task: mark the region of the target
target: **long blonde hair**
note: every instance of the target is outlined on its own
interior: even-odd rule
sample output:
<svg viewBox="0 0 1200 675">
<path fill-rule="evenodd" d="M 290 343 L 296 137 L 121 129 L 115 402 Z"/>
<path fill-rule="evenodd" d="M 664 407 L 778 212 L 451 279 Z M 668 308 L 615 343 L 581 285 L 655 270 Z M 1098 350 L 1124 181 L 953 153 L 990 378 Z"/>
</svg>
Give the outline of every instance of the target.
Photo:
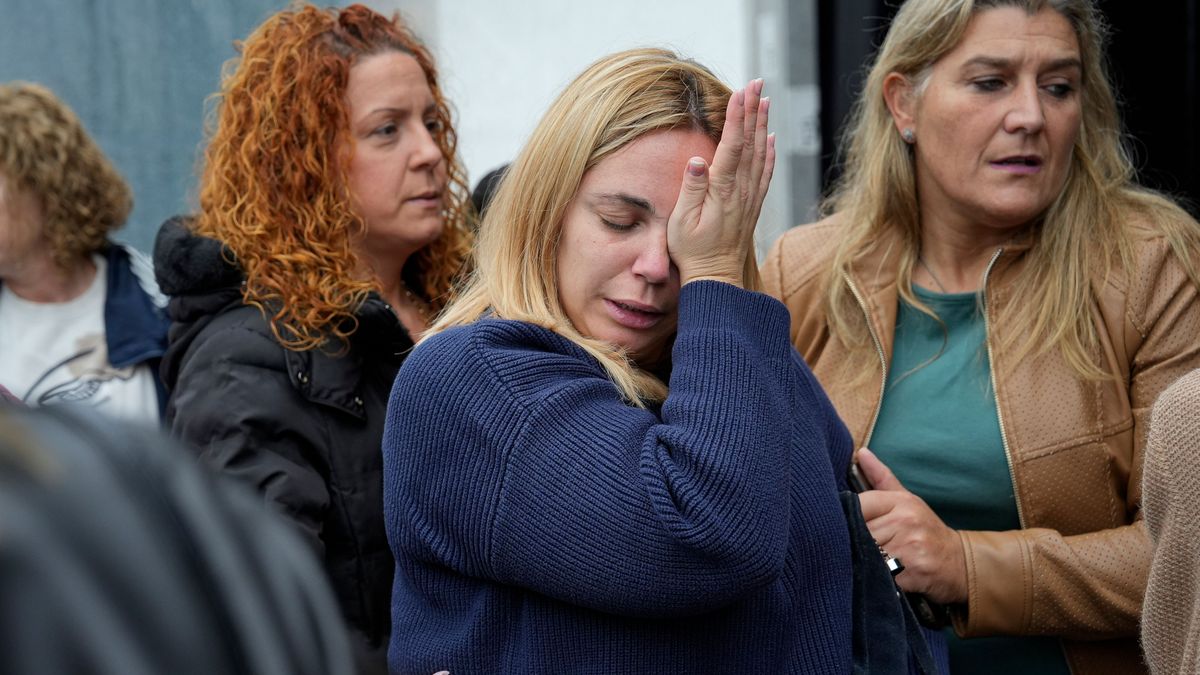
<svg viewBox="0 0 1200 675">
<path fill-rule="evenodd" d="M 1200 283 L 1194 251 L 1200 250 L 1200 226 L 1171 200 L 1137 185 L 1133 165 L 1123 144 L 1116 101 L 1103 58 L 1107 29 L 1091 0 L 909 0 L 900 8 L 869 72 L 864 89 L 851 114 L 841 145 L 845 171 L 822 208 L 826 214 L 838 213 L 844 231 L 828 277 L 826 302 L 832 328 L 849 346 L 870 349 L 868 328 L 844 278 L 856 258 L 870 250 L 883 232 L 894 229 L 902 238 L 897 281 L 901 297 L 915 306 L 925 308 L 911 291 L 912 274 L 920 243 L 920 222 L 913 161 L 908 147 L 897 134 L 883 96 L 884 79 L 893 71 L 911 79 L 919 92 L 933 64 L 958 44 L 975 13 L 998 7 L 1016 7 L 1033 14 L 1047 7 L 1068 20 L 1078 39 L 1082 64 L 1082 119 L 1064 189 L 1033 227 L 1034 242 L 1024 270 L 1009 294 L 1022 300 L 1000 306 L 997 320 L 1013 326 L 999 346 L 1016 350 L 1012 365 L 1031 353 L 1058 348 L 1071 368 L 1086 379 L 1114 376 L 1097 366 L 1093 357 L 1098 338 L 1091 311 L 1093 269 L 1108 275 L 1116 262 L 1131 274 L 1132 242 L 1128 221 L 1136 218 L 1153 224 L 1169 243 L 1192 280 Z"/>
<path fill-rule="evenodd" d="M 619 347 L 580 334 L 568 319 L 559 299 L 556 266 L 563 217 L 586 172 L 613 153 L 651 132 L 672 129 L 695 129 L 718 143 L 731 90 L 701 65 L 661 49 L 638 49 L 612 54 L 592 64 L 561 93 L 533 131 L 532 136 L 506 174 L 485 215 L 475 253 L 475 269 L 467 285 L 426 334 L 426 338 L 450 327 L 473 323 L 489 310 L 494 317 L 528 322 L 548 328 L 575 342 L 599 361 L 624 397 L 634 405 L 644 405 L 644 401 L 665 399 L 667 388 L 661 380 L 635 366 Z M 748 257 L 746 279 L 758 280 L 753 255 Z"/>
</svg>

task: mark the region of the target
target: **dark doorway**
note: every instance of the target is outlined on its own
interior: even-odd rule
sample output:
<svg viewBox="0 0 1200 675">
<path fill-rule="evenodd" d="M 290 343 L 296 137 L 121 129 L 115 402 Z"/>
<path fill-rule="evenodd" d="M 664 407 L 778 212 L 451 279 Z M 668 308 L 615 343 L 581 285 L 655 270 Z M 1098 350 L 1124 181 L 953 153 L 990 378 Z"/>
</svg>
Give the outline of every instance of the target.
<svg viewBox="0 0 1200 675">
<path fill-rule="evenodd" d="M 1108 60 L 1112 75 L 1123 103 L 1122 110 L 1140 180 L 1146 185 L 1186 200 L 1193 215 L 1200 217 L 1200 83 L 1200 0 L 1157 0 L 1150 6 L 1125 0 L 1108 0 L 1099 3 L 1113 28 Z"/>
</svg>

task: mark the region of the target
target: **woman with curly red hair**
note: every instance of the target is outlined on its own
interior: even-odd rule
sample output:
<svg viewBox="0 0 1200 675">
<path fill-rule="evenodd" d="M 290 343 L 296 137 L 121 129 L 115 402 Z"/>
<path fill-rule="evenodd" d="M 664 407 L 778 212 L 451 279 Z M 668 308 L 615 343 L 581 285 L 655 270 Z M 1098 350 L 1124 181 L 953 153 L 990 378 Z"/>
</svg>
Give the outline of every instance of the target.
<svg viewBox="0 0 1200 675">
<path fill-rule="evenodd" d="M 465 223 L 468 191 L 456 153 L 456 139 L 430 54 L 397 17 L 390 20 L 361 5 L 341 9 L 293 8 L 274 14 L 241 44 L 241 55 L 227 67 L 201 173 L 198 216 L 165 223 L 156 243 L 156 267 L 173 323 L 162 373 L 171 392 L 166 415 L 173 432 L 193 445 L 207 463 L 250 484 L 293 519 L 322 557 L 347 620 L 375 651 L 386 644 L 393 563 L 383 527 L 380 441 L 388 393 L 402 358 L 444 303 L 470 245 Z"/>
</svg>

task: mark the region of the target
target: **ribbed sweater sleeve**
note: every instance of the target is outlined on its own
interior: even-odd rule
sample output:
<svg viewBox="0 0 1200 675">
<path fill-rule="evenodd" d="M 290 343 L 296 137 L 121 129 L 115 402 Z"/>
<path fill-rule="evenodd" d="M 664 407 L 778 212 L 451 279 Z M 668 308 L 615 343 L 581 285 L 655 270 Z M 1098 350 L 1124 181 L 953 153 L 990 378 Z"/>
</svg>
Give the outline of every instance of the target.
<svg viewBox="0 0 1200 675">
<path fill-rule="evenodd" d="M 437 335 L 416 349 L 400 373 L 392 394 L 385 436 L 385 509 L 394 551 L 595 610 L 630 616 L 676 616 L 712 611 L 775 579 L 782 569 L 790 530 L 794 499 L 810 500 L 813 518 L 833 518 L 831 467 L 825 437 L 824 400 L 818 400 L 809 381 L 799 386 L 785 307 L 768 297 L 715 282 L 696 282 L 682 288 L 669 394 L 659 413 L 626 405 L 599 365 L 574 344 L 542 328 L 519 322 L 488 320 Z M 802 463 L 796 465 L 793 415 L 806 404 L 815 416 Z"/>
<path fill-rule="evenodd" d="M 1200 448 L 1200 370 L 1193 370 L 1166 390 L 1154 406 L 1145 461 L 1143 493 L 1143 510 L 1148 531 L 1155 545 L 1143 607 L 1141 633 L 1146 662 L 1152 673 L 1194 673 L 1200 670 L 1200 510 L 1200 467 L 1195 460 Z"/>
</svg>

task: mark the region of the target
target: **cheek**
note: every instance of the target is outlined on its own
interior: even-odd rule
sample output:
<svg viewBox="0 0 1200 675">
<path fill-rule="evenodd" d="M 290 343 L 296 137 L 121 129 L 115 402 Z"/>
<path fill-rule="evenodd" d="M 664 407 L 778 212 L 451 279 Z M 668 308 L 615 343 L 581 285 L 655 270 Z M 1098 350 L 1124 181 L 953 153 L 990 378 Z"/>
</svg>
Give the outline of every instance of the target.
<svg viewBox="0 0 1200 675">
<path fill-rule="evenodd" d="M 560 289 L 570 291 L 571 306 L 577 306 L 580 301 L 579 295 L 582 289 L 590 283 L 593 277 L 595 260 L 593 256 L 588 253 L 594 249 L 593 243 L 587 237 L 576 234 L 572 235 L 565 233 L 561 243 L 558 258 L 558 272 Z"/>
<path fill-rule="evenodd" d="M 1059 169 L 1065 173 L 1072 161 L 1075 147 L 1079 136 L 1080 126 L 1080 116 L 1077 111 L 1075 114 L 1067 116 L 1059 126 L 1060 131 L 1057 135 L 1055 153 L 1058 158 Z"/>
<path fill-rule="evenodd" d="M 575 322 L 577 317 L 571 315 L 578 304 L 578 288 L 583 271 L 580 267 L 579 245 L 576 236 L 571 233 L 569 225 L 562 231 L 558 248 L 555 271 L 560 306 L 568 313 L 568 318 Z"/>
<path fill-rule="evenodd" d="M 393 196 L 398 196 L 396 176 L 404 170 L 395 163 L 387 160 L 384 156 L 371 153 L 363 153 L 351 163 L 348 174 L 348 179 L 352 191 L 363 203 L 377 203 Z"/>
</svg>

